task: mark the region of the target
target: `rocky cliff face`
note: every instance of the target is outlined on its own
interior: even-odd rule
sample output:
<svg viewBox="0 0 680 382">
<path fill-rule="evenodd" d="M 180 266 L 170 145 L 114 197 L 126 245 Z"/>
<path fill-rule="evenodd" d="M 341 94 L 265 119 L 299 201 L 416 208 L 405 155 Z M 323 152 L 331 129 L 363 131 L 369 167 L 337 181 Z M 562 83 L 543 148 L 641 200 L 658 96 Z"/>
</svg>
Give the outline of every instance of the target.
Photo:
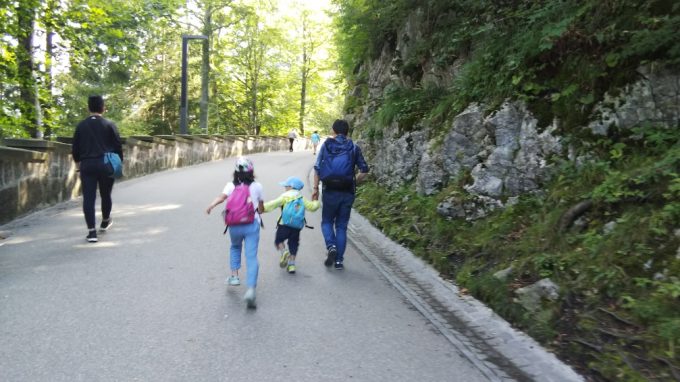
<svg viewBox="0 0 680 382">
<path fill-rule="evenodd" d="M 567 151 L 562 138 L 555 134 L 560 121 L 555 121 L 546 128 L 539 128 L 536 119 L 522 102 L 509 100 L 491 113 L 482 105 L 473 104 L 446 124 L 445 129 L 428 127 L 424 120 L 417 131 L 402 133 L 396 123 L 383 127 L 381 138 L 363 139 L 360 133 L 376 111 L 387 88 L 392 85 L 411 87 L 449 86 L 457 74 L 463 57 L 442 69 L 442 65 L 433 65 L 437 58 L 432 56 L 426 62 L 420 62 L 421 74 L 418 79 L 404 69 L 404 63 L 416 40 L 422 38 L 420 13 L 411 15 L 398 36 L 396 47 L 392 50 L 386 44 L 379 58 L 361 68 L 366 74 L 368 91 L 361 113 L 346 116 L 358 133 L 354 137 L 363 145 L 377 181 L 390 188 L 414 182 L 419 193 L 427 195 L 436 194 L 453 181 L 464 179 L 466 195 L 449 196 L 438 208 L 440 213 L 451 218 L 478 219 L 492 211 L 514 201 L 520 194 L 539 191 L 550 177 L 550 158 L 555 155 L 567 157 Z M 624 129 L 650 125 L 677 126 L 680 121 L 680 74 L 656 70 L 649 66 L 639 70 L 640 80 L 625 88 L 617 97 L 609 96 L 595 108 L 591 123 L 583 128 L 598 134 L 606 134 L 612 124 Z"/>
</svg>

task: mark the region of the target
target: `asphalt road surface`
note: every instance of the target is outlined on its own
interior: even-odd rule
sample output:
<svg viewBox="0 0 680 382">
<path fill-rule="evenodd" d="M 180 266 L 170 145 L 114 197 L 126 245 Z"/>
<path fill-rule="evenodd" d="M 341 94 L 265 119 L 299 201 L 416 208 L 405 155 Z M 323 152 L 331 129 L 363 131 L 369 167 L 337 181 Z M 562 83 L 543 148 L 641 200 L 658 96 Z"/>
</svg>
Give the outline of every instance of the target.
<svg viewBox="0 0 680 382">
<path fill-rule="evenodd" d="M 325 251 L 320 229 L 320 211 L 307 214 L 308 222 L 317 229 L 303 229 L 295 276 L 280 269 L 273 243 L 278 212 L 265 214 L 259 249 L 260 272 L 257 291 L 257 310 L 248 310 L 242 299 L 246 286 L 227 287 L 229 237 L 224 235 L 219 206 L 208 216 L 204 210 L 232 177 L 234 158 L 118 182 L 114 188 L 113 227 L 94 244 L 85 242 L 86 229 L 79 199 L 49 208 L 1 227 L 9 236 L 0 242 L 0 381 L 446 381 L 487 381 L 483 374 L 463 357 L 373 266 L 349 246 L 345 258 L 345 271 L 324 268 Z M 266 200 L 271 200 L 284 190 L 278 183 L 293 174 L 308 182 L 303 192 L 309 198 L 312 190 L 307 178 L 315 157 L 309 152 L 252 154 L 257 180 L 263 184 Z"/>
</svg>

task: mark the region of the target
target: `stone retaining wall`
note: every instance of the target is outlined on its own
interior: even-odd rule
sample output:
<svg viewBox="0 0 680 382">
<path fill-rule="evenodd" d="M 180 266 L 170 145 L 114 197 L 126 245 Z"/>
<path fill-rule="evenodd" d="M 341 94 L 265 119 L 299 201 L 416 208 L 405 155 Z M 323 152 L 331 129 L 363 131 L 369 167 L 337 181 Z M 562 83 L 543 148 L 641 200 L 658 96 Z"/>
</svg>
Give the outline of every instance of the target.
<svg viewBox="0 0 680 382">
<path fill-rule="evenodd" d="M 28 139 L 5 139 L 0 147 L 0 225 L 31 211 L 49 206 L 77 197 L 80 193 L 80 180 L 71 156 L 70 138 L 60 138 L 57 142 Z M 288 139 L 284 137 L 252 136 L 216 136 L 202 135 L 188 136 L 174 135 L 170 136 L 133 136 L 124 138 L 124 180 L 166 170 L 245 154 L 288 150 Z M 296 151 L 310 149 L 311 145 L 308 139 L 296 139 L 294 147 Z"/>
</svg>

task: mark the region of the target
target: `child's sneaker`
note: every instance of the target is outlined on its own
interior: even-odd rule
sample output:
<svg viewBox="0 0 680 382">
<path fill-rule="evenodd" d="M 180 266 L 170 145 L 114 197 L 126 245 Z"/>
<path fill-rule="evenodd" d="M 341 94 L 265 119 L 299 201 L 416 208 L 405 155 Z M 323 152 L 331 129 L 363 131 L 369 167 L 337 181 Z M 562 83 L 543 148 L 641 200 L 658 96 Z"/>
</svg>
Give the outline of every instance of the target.
<svg viewBox="0 0 680 382">
<path fill-rule="evenodd" d="M 288 259 L 290 255 L 290 253 L 287 249 L 281 254 L 280 259 L 280 264 L 279 262 L 280 268 L 285 268 L 288 263 Z"/>
<path fill-rule="evenodd" d="M 244 299 L 246 303 L 247 307 L 247 308 L 252 309 L 256 308 L 256 300 L 255 289 L 253 288 L 248 288 L 247 292 L 245 294 Z"/>
<path fill-rule="evenodd" d="M 107 231 L 112 225 L 112 218 L 110 217 L 108 218 L 110 219 L 102 220 L 99 230 L 103 232 Z"/>
<path fill-rule="evenodd" d="M 296 272 L 296 268 L 295 264 L 289 264 L 287 267 L 287 272 L 290 274 L 294 274 Z"/>
<path fill-rule="evenodd" d="M 227 281 L 228 285 L 232 286 L 236 286 L 240 285 L 240 280 L 238 276 L 233 276 L 228 277 Z"/>
<path fill-rule="evenodd" d="M 98 241 L 97 234 L 95 230 L 90 230 L 86 238 L 87 241 L 89 242 L 93 242 L 93 243 Z"/>
<path fill-rule="evenodd" d="M 337 250 L 335 246 L 332 246 L 328 248 L 327 253 L 327 257 L 324 263 L 325 267 L 330 267 L 335 261 L 337 254 Z"/>
<path fill-rule="evenodd" d="M 343 262 L 339 261 L 335 262 L 334 268 L 337 270 L 343 270 L 344 268 Z"/>
</svg>

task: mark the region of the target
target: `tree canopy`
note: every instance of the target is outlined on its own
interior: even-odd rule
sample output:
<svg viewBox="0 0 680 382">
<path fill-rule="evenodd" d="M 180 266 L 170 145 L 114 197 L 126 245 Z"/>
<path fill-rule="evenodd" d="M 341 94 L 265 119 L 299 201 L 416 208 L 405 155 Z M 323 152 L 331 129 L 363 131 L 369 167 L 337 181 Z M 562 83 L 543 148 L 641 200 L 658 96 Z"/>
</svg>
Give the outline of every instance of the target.
<svg viewBox="0 0 680 382">
<path fill-rule="evenodd" d="M 105 96 L 108 117 L 116 121 L 123 135 L 179 133 L 181 47 L 182 35 L 207 35 L 207 41 L 190 40 L 188 56 L 188 129 L 194 133 L 237 134 L 280 134 L 294 128 L 324 129 L 341 110 L 341 93 L 336 80 L 332 39 L 315 37 L 304 33 L 300 20 L 313 20 L 311 27 L 321 33 L 332 34 L 328 10 L 299 1 L 219 0 L 106 0 L 22 0 L 18 1 L 0 0 L 0 77 L 0 137 L 52 137 L 70 135 L 78 121 L 87 115 L 86 98 L 93 93 Z M 312 40 L 316 50 L 308 49 Z"/>
</svg>

